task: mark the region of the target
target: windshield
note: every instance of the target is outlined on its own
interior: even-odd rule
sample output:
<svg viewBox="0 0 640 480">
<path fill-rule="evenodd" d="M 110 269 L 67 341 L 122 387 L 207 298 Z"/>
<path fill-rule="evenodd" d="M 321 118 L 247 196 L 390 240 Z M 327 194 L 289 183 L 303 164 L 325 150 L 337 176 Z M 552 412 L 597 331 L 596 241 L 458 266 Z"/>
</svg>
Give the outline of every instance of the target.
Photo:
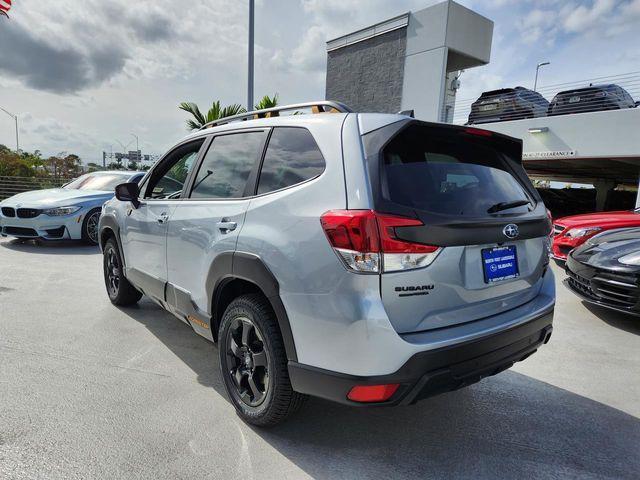
<svg viewBox="0 0 640 480">
<path fill-rule="evenodd" d="M 384 151 L 384 161 L 383 178 L 386 182 L 384 196 L 393 202 L 420 210 L 443 215 L 481 217 L 491 213 L 520 213 L 528 211 L 532 202 L 525 189 L 507 167 L 505 155 L 488 142 L 464 140 L 436 135 L 420 126 L 412 126 L 403 131 L 388 144 Z"/>
<path fill-rule="evenodd" d="M 85 190 L 113 191 L 117 185 L 126 182 L 128 177 L 126 175 L 116 174 L 86 174 L 74 180 L 63 187 L 64 189 Z"/>
</svg>

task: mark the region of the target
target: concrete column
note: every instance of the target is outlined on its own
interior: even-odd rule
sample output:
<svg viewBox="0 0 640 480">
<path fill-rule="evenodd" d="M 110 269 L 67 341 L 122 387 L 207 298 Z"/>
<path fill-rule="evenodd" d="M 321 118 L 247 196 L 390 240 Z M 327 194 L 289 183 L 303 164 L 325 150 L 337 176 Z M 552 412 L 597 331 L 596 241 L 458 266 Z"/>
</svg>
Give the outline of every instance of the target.
<svg viewBox="0 0 640 480">
<path fill-rule="evenodd" d="M 603 211 L 606 205 L 606 202 L 610 191 L 616 187 L 617 183 L 611 180 L 598 180 L 593 183 L 596 190 L 596 211 Z"/>
</svg>

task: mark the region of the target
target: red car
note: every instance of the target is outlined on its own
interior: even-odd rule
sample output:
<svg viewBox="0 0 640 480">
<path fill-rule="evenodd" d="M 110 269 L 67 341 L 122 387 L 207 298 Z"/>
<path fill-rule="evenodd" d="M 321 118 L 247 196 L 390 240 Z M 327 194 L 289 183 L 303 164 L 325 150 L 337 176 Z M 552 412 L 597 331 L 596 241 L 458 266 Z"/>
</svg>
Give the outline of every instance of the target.
<svg viewBox="0 0 640 480">
<path fill-rule="evenodd" d="M 558 260 L 566 260 L 567 254 L 572 250 L 583 243 L 591 237 L 603 231 L 617 228 L 640 227 L 640 209 L 628 211 L 614 211 L 594 213 L 563 217 L 554 221 L 553 226 L 552 253 L 554 258 Z"/>
</svg>

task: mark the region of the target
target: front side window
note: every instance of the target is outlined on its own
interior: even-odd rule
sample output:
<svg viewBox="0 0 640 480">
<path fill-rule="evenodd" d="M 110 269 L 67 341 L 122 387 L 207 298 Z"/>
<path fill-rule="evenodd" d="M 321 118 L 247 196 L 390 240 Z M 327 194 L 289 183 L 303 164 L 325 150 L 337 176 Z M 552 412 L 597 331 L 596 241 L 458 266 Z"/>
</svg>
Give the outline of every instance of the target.
<svg viewBox="0 0 640 480">
<path fill-rule="evenodd" d="M 199 151 L 205 139 L 200 140 L 178 147 L 162 161 L 154 171 L 146 187 L 146 192 L 143 198 L 158 199 L 167 199 L 180 197 L 188 176 L 194 165 Z"/>
<path fill-rule="evenodd" d="M 322 155 L 311 133 L 304 128 L 278 127 L 273 130 L 265 155 L 259 179 L 258 194 L 261 194 L 288 187 L 320 175 L 324 171 L 325 163 Z"/>
<path fill-rule="evenodd" d="M 267 133 L 266 131 L 258 131 L 216 136 L 203 160 L 193 185 L 191 198 L 243 198 L 249 175 L 255 164 L 259 159 L 262 153 Z"/>
</svg>

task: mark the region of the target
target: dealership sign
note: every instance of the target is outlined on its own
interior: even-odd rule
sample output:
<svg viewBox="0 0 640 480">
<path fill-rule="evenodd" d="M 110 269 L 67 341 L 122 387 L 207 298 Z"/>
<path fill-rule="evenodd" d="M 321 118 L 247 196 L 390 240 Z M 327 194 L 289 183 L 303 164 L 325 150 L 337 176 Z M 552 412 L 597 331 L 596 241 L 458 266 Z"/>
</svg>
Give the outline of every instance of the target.
<svg viewBox="0 0 640 480">
<path fill-rule="evenodd" d="M 11 8 L 12 0 L 0 0 L 0 15 L 5 15 L 3 16 L 8 17 L 8 12 Z"/>
<path fill-rule="evenodd" d="M 576 150 L 568 150 L 566 151 L 554 151 L 532 152 L 523 152 L 522 156 L 523 160 L 532 159 L 558 159 L 576 157 Z"/>
</svg>

